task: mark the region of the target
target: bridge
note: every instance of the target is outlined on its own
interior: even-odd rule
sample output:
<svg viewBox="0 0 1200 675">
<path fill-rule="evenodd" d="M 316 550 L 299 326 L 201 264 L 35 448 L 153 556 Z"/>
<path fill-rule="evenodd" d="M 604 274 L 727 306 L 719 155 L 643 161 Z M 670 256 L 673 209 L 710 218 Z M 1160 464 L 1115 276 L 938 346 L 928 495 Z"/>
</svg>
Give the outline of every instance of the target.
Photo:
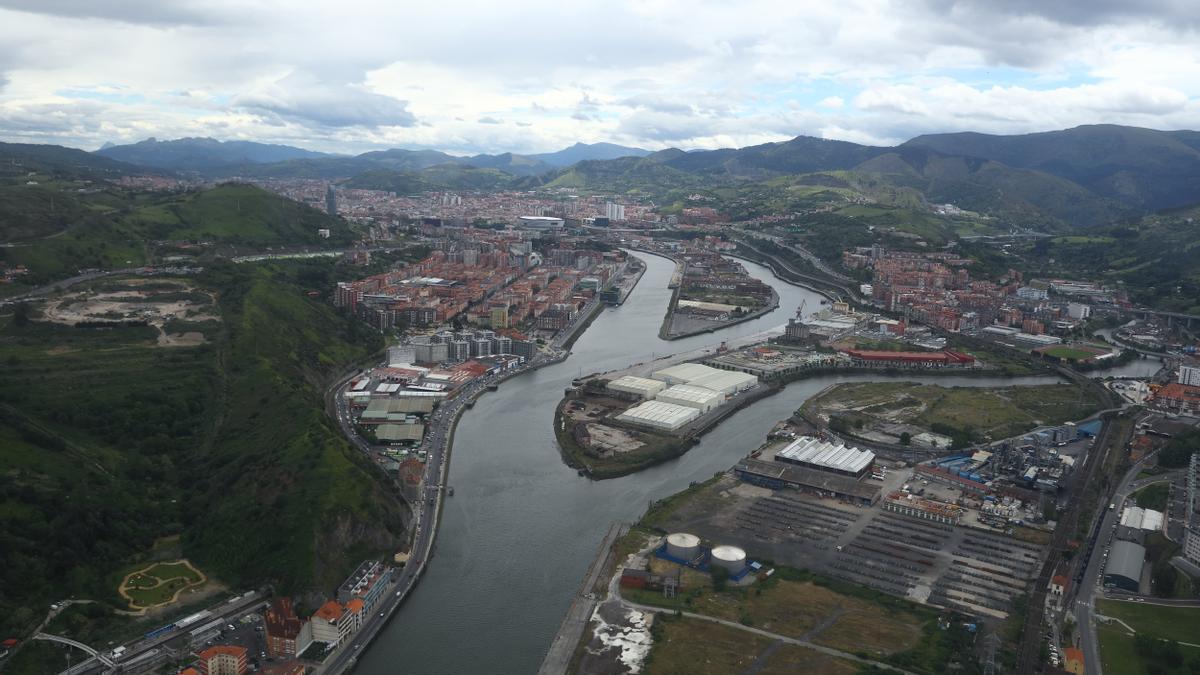
<svg viewBox="0 0 1200 675">
<path fill-rule="evenodd" d="M 105 667 L 110 669 L 114 667 L 114 662 L 108 657 L 87 645 L 72 639 L 61 636 L 39 632 L 33 636 L 33 639 L 55 642 L 73 647 L 87 653 L 91 658 L 72 669 L 73 671 L 94 659 L 99 660 Z"/>
</svg>

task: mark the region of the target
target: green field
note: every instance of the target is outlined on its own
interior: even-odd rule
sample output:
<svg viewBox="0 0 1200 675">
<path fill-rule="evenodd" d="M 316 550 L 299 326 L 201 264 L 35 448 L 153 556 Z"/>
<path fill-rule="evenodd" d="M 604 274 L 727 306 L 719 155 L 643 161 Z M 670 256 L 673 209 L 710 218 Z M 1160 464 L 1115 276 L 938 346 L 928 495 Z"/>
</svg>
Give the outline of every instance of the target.
<svg viewBox="0 0 1200 675">
<path fill-rule="evenodd" d="M 1156 638 L 1196 644 L 1200 644 L 1200 608 L 1174 607 L 1160 606 L 1152 604 L 1109 600 L 1100 600 L 1097 604 L 1097 610 L 1104 615 L 1119 618 L 1140 633 L 1146 633 Z"/>
<path fill-rule="evenodd" d="M 868 429 L 887 423 L 909 424 L 958 438 L 964 444 L 989 438 L 996 439 L 1018 435 L 1036 427 L 1085 418 L 1099 409 L 1099 404 L 1084 390 L 1074 385 L 1064 384 L 1006 387 L 947 387 L 909 382 L 843 383 L 806 402 L 802 409 L 807 413 L 838 418 L 848 430 Z"/>
<path fill-rule="evenodd" d="M 1169 482 L 1151 484 L 1139 490 L 1135 493 L 1136 501 L 1136 505 L 1140 507 L 1161 511 L 1166 509 L 1169 496 Z"/>
<path fill-rule="evenodd" d="M 1190 666 L 1200 666 L 1200 649 L 1184 646 L 1180 646 L 1180 654 L 1186 664 L 1174 669 L 1167 665 L 1160 663 L 1150 664 L 1150 658 L 1162 653 L 1162 649 L 1139 654 L 1136 644 L 1136 639 L 1118 624 L 1097 625 L 1096 631 L 1099 642 L 1099 647 L 1102 669 L 1107 673 L 1119 673 L 1123 675 L 1189 675 L 1197 671 Z"/>
</svg>

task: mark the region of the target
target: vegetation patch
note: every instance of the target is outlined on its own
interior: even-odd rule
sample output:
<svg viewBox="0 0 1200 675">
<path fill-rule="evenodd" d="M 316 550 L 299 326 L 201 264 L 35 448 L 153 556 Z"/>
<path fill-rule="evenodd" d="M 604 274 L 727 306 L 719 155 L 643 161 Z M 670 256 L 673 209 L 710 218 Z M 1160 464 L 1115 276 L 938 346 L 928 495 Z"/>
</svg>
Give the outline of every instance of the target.
<svg viewBox="0 0 1200 675">
<path fill-rule="evenodd" d="M 118 593 L 128 600 L 131 608 L 137 610 L 174 603 L 184 591 L 207 582 L 207 578 L 186 559 L 173 562 L 159 562 L 133 571 L 127 574 L 118 588 Z"/>
</svg>

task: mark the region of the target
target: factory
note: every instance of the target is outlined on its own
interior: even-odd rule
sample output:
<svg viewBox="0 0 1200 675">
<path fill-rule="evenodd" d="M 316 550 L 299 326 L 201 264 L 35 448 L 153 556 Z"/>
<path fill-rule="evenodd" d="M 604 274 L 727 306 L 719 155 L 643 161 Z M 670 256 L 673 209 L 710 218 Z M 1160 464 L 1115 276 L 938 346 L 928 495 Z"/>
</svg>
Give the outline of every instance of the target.
<svg viewBox="0 0 1200 675">
<path fill-rule="evenodd" d="M 673 404 L 655 400 L 644 402 L 627 410 L 615 418 L 619 421 L 665 431 L 675 431 L 700 416 L 701 411 L 697 408 Z"/>
<path fill-rule="evenodd" d="M 859 480 L 869 473 L 874 465 L 875 455 L 869 451 L 864 451 L 837 443 L 830 443 L 813 437 L 801 436 L 775 454 L 776 461 L 796 465 L 815 470 L 853 478 Z"/>
</svg>

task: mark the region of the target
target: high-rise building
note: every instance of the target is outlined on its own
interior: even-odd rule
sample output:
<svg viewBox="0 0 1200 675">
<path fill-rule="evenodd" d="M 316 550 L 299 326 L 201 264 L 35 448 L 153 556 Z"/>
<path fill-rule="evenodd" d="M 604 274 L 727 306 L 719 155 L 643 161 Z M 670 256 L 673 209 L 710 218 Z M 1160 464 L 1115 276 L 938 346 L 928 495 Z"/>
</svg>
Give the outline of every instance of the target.
<svg viewBox="0 0 1200 675">
<path fill-rule="evenodd" d="M 625 219 L 624 205 L 609 202 L 605 204 L 605 216 L 611 221 L 624 221 Z"/>
<path fill-rule="evenodd" d="M 327 188 L 325 200 L 326 202 L 326 209 L 329 216 L 337 216 L 338 213 L 337 208 L 337 202 L 336 191 L 333 185 L 331 183 Z"/>
</svg>

